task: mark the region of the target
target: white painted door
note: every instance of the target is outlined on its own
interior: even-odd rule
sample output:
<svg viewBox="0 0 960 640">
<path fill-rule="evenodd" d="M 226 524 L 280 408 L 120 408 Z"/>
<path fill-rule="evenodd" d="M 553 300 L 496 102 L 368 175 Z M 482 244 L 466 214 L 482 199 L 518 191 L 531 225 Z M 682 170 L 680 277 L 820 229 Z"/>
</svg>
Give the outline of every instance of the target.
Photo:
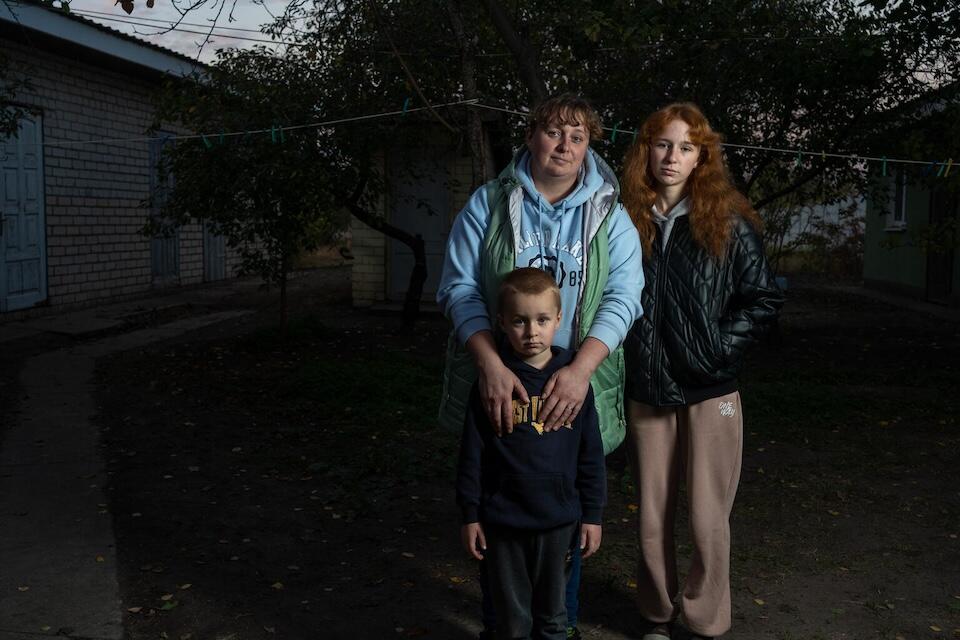
<svg viewBox="0 0 960 640">
<path fill-rule="evenodd" d="M 0 232 L 0 312 L 10 311 L 31 307 L 47 298 L 47 289 L 43 162 L 42 145 L 42 123 L 40 115 L 27 115 L 20 120 L 17 134 L 2 140 L 0 148 Z"/>
<path fill-rule="evenodd" d="M 437 290 L 444 257 L 448 215 L 451 203 L 448 169 L 452 161 L 451 151 L 438 148 L 427 153 L 422 150 L 405 154 L 397 153 L 392 157 L 390 208 L 390 223 L 412 234 L 419 234 L 423 237 L 427 270 L 427 277 L 421 300 L 434 300 Z M 404 301 L 415 257 L 409 247 L 401 242 L 389 238 L 389 277 L 388 294 L 391 300 Z"/>
</svg>

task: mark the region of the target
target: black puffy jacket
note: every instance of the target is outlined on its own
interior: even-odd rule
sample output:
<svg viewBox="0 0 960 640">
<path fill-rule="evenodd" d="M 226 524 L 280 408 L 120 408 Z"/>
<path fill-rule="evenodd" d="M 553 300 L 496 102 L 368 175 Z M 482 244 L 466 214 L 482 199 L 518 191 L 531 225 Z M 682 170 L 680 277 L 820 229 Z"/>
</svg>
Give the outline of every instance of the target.
<svg viewBox="0 0 960 640">
<path fill-rule="evenodd" d="M 735 391 L 738 383 L 736 377 L 746 350 L 776 318 L 784 298 L 770 271 L 760 237 L 746 221 L 737 216 L 725 260 L 718 261 L 698 245 L 692 237 L 688 216 L 682 216 L 675 221 L 666 246 L 662 247 L 659 225 L 651 254 L 643 260 L 645 284 L 642 294 L 643 315 L 631 328 L 624 342 L 627 375 L 625 393 L 631 400 L 654 406 L 688 405 Z"/>
</svg>

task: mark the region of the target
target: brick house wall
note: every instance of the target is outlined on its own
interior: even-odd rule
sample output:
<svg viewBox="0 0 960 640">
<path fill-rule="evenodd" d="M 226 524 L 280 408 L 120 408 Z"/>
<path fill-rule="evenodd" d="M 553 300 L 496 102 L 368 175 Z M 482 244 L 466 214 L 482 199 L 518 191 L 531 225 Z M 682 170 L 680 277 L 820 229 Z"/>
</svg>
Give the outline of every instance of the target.
<svg viewBox="0 0 960 640">
<path fill-rule="evenodd" d="M 18 92 L 15 103 L 42 117 L 46 245 L 47 300 L 36 307 L 0 314 L 0 321 L 118 300 L 157 291 L 151 276 L 151 241 L 139 233 L 150 211 L 140 204 L 149 196 L 151 183 L 149 141 L 58 145 L 52 143 L 99 139 L 143 138 L 153 118 L 153 95 L 161 80 L 160 74 L 113 63 L 105 57 L 81 56 L 68 49 L 60 50 L 47 39 L 42 47 L 1 38 L 0 49 L 16 68 L 25 69 L 33 87 Z M 169 284 L 189 285 L 203 282 L 203 230 L 198 223 L 179 230 L 179 277 Z M 231 274 L 239 259 L 228 250 L 225 273 Z"/>
</svg>

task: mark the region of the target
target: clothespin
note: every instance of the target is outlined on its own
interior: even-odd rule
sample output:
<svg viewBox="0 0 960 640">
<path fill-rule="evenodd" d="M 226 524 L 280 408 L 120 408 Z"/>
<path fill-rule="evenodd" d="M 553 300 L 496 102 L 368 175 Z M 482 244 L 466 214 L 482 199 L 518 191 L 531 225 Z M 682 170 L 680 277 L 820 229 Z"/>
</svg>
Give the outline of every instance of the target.
<svg viewBox="0 0 960 640">
<path fill-rule="evenodd" d="M 947 166 L 943 176 L 944 178 L 948 177 L 953 164 L 953 161 L 951 157 L 949 160 L 948 158 Z"/>
<path fill-rule="evenodd" d="M 924 178 L 925 177 L 929 176 L 937 162 L 933 161 L 922 170 L 921 174 Z"/>
<path fill-rule="evenodd" d="M 938 178 L 943 176 L 946 165 L 946 161 L 941 161 L 939 164 L 939 169 L 937 173 Z"/>
<path fill-rule="evenodd" d="M 885 155 L 882 159 L 882 175 L 883 177 L 887 177 L 887 159 Z"/>
<path fill-rule="evenodd" d="M 225 140 L 225 136 L 224 132 L 221 132 L 219 136 L 219 144 L 223 145 Z"/>
<path fill-rule="evenodd" d="M 803 154 L 802 151 L 798 151 L 794 166 L 795 168 L 799 168 L 802 164 L 802 158 Z"/>
<path fill-rule="evenodd" d="M 201 138 L 204 144 L 207 149 L 212 149 L 213 145 L 204 134 L 201 134 Z"/>
<path fill-rule="evenodd" d="M 638 134 L 638 130 L 636 129 L 634 129 L 632 137 L 632 141 L 635 142 Z"/>
<path fill-rule="evenodd" d="M 611 143 L 615 143 L 618 130 L 618 129 L 620 122 L 618 122 L 614 124 L 611 136 Z"/>
<path fill-rule="evenodd" d="M 408 96 L 404 101 L 403 103 L 401 116 L 405 116 L 409 107 L 410 99 Z"/>
<path fill-rule="evenodd" d="M 274 145 L 277 141 L 277 138 L 276 129 L 274 125 L 272 125 L 271 128 L 271 140 Z"/>
<path fill-rule="evenodd" d="M 826 156 L 825 151 L 821 151 L 821 159 L 824 164 L 826 163 Z"/>
</svg>

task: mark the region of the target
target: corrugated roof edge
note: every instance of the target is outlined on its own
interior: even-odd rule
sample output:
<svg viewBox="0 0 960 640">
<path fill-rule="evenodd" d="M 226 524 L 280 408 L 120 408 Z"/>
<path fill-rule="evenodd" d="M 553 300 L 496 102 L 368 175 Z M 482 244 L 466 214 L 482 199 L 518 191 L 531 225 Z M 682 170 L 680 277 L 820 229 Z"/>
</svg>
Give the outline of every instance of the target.
<svg viewBox="0 0 960 640">
<path fill-rule="evenodd" d="M 50 12 L 58 16 L 77 22 L 104 32 L 118 38 L 155 51 L 171 56 L 195 66 L 202 70 L 211 68 L 210 66 L 191 57 L 173 50 L 136 37 L 90 19 L 60 9 L 40 0 L 12 0 L 9 4 L 14 5 L 18 4 L 36 7 Z"/>
</svg>

